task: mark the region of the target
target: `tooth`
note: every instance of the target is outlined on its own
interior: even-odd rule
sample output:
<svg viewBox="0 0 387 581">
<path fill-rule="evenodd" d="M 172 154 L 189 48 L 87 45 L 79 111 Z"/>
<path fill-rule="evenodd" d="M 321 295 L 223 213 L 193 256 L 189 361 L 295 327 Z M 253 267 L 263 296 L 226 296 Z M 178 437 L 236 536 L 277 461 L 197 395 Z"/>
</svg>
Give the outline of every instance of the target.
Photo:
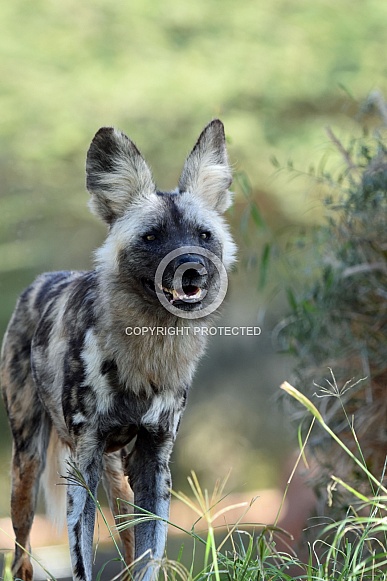
<svg viewBox="0 0 387 581">
<path fill-rule="evenodd" d="M 171 295 L 172 295 L 172 297 L 169 301 L 173 302 L 176 300 L 185 300 L 188 302 L 200 299 L 202 295 L 203 291 L 203 289 L 199 288 L 198 289 L 195 294 L 187 295 L 183 292 L 180 295 L 176 289 L 171 289 L 163 286 L 159 283 L 157 283 L 158 288 Z"/>
<path fill-rule="evenodd" d="M 177 299 L 184 300 L 188 302 L 193 302 L 201 297 L 202 293 L 202 289 L 199 288 L 196 292 L 195 294 L 188 295 L 184 294 L 186 293 L 180 294 L 175 290 L 173 290 L 173 300 Z"/>
</svg>

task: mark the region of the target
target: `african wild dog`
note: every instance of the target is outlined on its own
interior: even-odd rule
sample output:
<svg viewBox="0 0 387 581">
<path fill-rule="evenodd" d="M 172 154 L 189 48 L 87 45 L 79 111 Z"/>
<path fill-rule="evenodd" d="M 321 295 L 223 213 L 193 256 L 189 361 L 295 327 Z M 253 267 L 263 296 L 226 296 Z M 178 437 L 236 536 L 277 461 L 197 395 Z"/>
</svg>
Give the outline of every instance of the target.
<svg viewBox="0 0 387 581">
<path fill-rule="evenodd" d="M 133 502 L 139 507 L 162 518 L 144 522 L 121 533 L 125 560 L 128 565 L 147 552 L 155 561 L 143 559 L 134 568 L 134 575 L 149 581 L 164 551 L 171 485 L 168 463 L 195 368 L 205 348 L 206 335 L 187 331 L 208 326 L 210 317 L 189 318 L 201 314 L 219 291 L 219 273 L 208 255 L 219 257 L 227 269 L 234 260 L 235 247 L 222 214 L 230 204 L 231 171 L 228 163 L 223 126 L 217 119 L 205 128 L 185 163 L 178 187 L 172 192 L 157 191 L 149 168 L 133 142 L 114 128 L 102 128 L 95 135 L 87 155 L 87 187 L 91 195 L 90 207 L 109 227 L 106 241 L 96 253 L 95 270 L 86 272 L 57 272 L 43 274 L 21 295 L 4 340 L 1 365 L 2 389 L 13 436 L 12 485 L 11 514 L 17 542 L 12 575 L 25 581 L 32 579 L 32 567 L 28 555 L 20 547 L 28 548 L 40 477 L 42 473 L 49 511 L 55 511 L 60 504 L 54 495 L 67 488 L 67 522 L 74 579 L 90 581 L 92 577 L 92 548 L 95 513 L 95 505 L 86 487 L 81 485 L 55 486 L 66 471 L 66 460 L 77 469 L 94 497 L 101 477 L 114 515 L 132 512 L 129 504 L 116 501 L 121 499 Z M 175 334 L 153 333 L 129 334 L 124 331 L 129 327 L 175 329 Z M 158 283 L 155 278 L 159 263 L 170 251 L 174 254 Z M 176 272 L 183 266 L 181 285 L 176 285 Z M 166 309 L 159 299 L 160 293 L 170 307 Z M 125 448 L 131 441 L 133 447 L 129 453 Z"/>
</svg>

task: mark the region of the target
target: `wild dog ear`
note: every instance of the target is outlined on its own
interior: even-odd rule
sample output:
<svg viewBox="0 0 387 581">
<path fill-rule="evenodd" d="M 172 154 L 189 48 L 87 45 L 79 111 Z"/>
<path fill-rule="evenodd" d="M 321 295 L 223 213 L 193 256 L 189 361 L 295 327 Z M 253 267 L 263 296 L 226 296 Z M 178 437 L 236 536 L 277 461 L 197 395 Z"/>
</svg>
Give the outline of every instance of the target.
<svg viewBox="0 0 387 581">
<path fill-rule="evenodd" d="M 86 181 L 87 189 L 92 195 L 89 205 L 92 211 L 110 225 L 125 212 L 132 201 L 139 197 L 146 196 L 156 191 L 151 172 L 143 157 L 133 142 L 123 133 L 111 127 L 102 127 L 96 134 L 92 141 L 87 154 L 86 167 Z"/>
<path fill-rule="evenodd" d="M 223 123 L 219 120 L 215 119 L 205 127 L 192 151 L 185 162 L 179 182 L 179 190 L 188 192 L 201 197 L 206 204 L 220 213 L 224 212 L 231 204 L 231 195 L 228 189 L 232 182 L 232 174 L 227 155 L 225 136 Z"/>
</svg>

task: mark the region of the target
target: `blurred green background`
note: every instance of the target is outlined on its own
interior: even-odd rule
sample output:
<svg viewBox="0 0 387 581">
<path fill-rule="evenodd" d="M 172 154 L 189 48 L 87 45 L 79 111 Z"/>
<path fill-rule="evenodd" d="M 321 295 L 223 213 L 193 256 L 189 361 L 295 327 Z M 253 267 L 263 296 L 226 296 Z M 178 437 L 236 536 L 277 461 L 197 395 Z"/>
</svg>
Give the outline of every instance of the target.
<svg viewBox="0 0 387 581">
<path fill-rule="evenodd" d="M 84 187 L 84 161 L 88 145 L 99 126 L 114 125 L 125 131 L 137 144 L 152 167 L 159 188 L 175 187 L 184 160 L 204 125 L 218 115 L 225 123 L 231 160 L 237 172 L 245 172 L 249 178 L 254 199 L 271 230 L 285 232 L 321 219 L 321 208 L 312 183 L 274 172 L 273 157 L 285 166 L 290 158 L 303 171 L 322 160 L 339 165 L 340 160 L 330 158 L 331 147 L 324 128 L 329 125 L 343 138 L 359 130 L 355 122 L 362 102 L 372 90 L 386 88 L 387 3 L 376 0 L 274 0 L 270 2 L 218 0 L 175 1 L 135 0 L 128 2 L 104 0 L 14 0 L 0 4 L 1 79 L 0 84 L 0 275 L 0 336 L 4 331 L 19 293 L 40 271 L 92 267 L 92 251 L 103 241 L 105 229 L 87 210 L 88 195 Z M 266 234 L 251 227 L 248 238 L 239 225 L 247 203 L 236 183 L 236 204 L 229 217 L 240 248 L 238 269 L 230 278 L 231 291 L 219 324 L 262 325 L 261 337 L 214 337 L 199 370 L 173 458 L 175 485 L 179 488 L 192 468 L 209 484 L 233 467 L 231 481 L 235 487 L 247 490 L 278 485 L 286 457 L 296 442 L 285 413 L 276 400 L 278 386 L 291 370 L 291 360 L 274 352 L 270 332 L 286 310 L 278 281 L 275 292 L 259 291 L 257 259 Z M 0 411 L 1 465 L 10 465 L 9 433 L 4 411 Z M 8 514 L 8 469 L 0 474 L 0 514 Z"/>
</svg>

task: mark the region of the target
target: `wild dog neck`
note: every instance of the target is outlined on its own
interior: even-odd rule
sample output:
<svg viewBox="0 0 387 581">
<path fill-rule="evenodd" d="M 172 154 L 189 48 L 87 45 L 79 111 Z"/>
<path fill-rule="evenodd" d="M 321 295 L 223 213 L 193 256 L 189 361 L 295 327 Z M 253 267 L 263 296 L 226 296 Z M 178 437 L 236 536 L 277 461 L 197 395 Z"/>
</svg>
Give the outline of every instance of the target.
<svg viewBox="0 0 387 581">
<path fill-rule="evenodd" d="M 97 318 L 98 339 L 107 359 L 115 362 L 120 385 L 138 394 L 145 392 L 149 396 L 165 391 L 179 392 L 183 386 L 190 386 L 197 364 L 205 349 L 208 337 L 202 330 L 207 328 L 210 323 L 210 317 L 192 320 L 176 317 L 164 309 L 161 304 L 157 309 L 152 305 L 144 307 L 143 301 L 133 292 L 123 292 L 116 289 L 116 293 L 100 291 L 101 297 L 99 312 Z M 106 289 L 106 283 L 99 285 L 99 289 Z"/>
</svg>

